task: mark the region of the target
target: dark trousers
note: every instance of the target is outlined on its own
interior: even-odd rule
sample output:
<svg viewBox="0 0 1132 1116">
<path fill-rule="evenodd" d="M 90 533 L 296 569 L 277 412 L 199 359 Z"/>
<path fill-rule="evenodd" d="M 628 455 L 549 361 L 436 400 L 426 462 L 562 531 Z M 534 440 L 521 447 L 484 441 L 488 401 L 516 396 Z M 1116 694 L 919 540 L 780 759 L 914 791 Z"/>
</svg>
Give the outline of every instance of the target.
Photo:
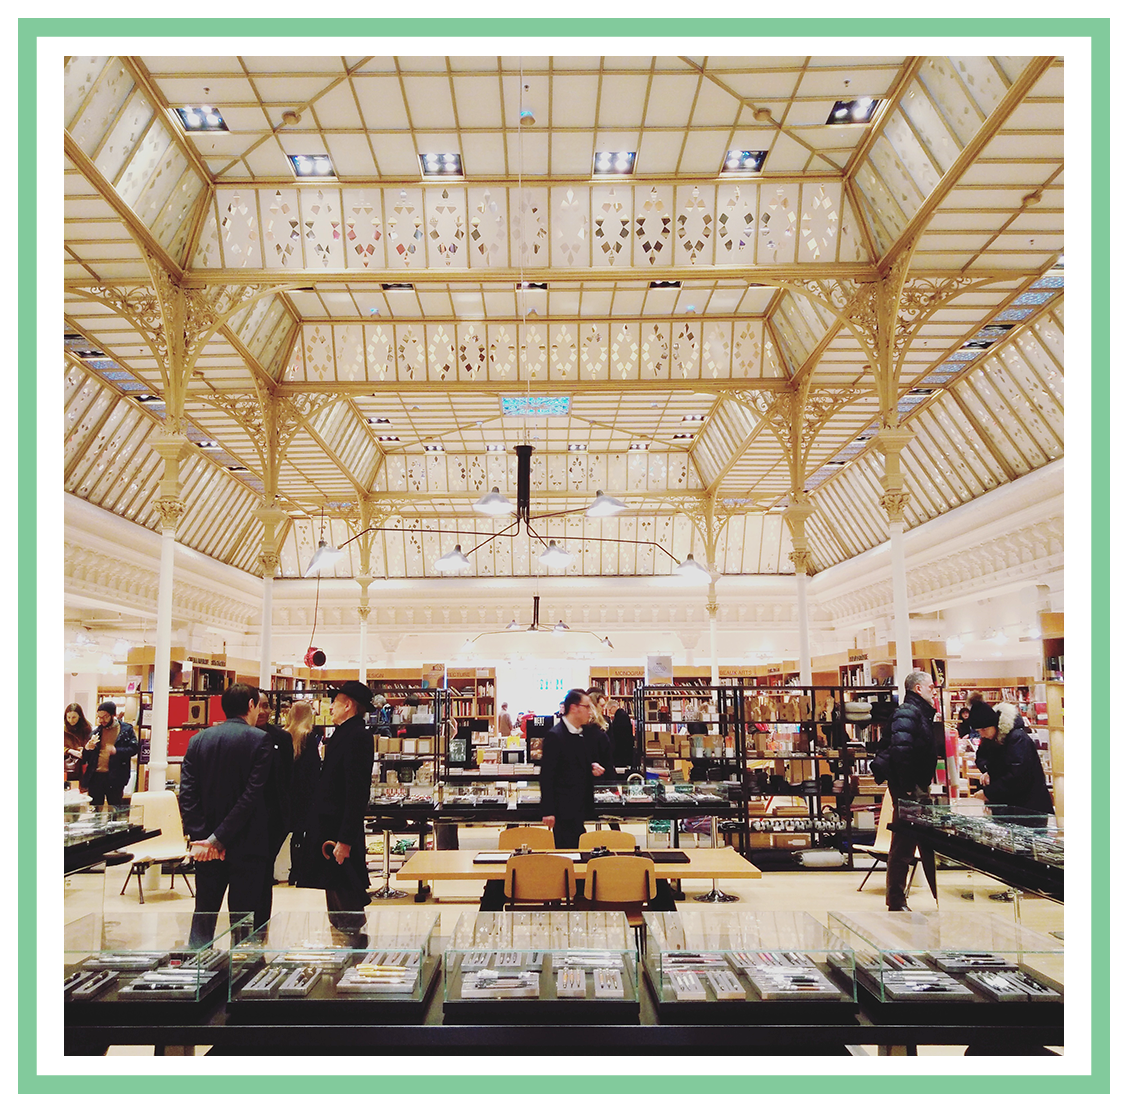
<svg viewBox="0 0 1132 1116">
<path fill-rule="evenodd" d="M 916 860 L 918 848 L 916 838 L 911 835 L 893 831 L 887 859 L 886 874 L 886 905 L 889 910 L 897 910 L 905 907 L 909 870 Z"/>
<path fill-rule="evenodd" d="M 553 829 L 554 843 L 555 849 L 577 849 L 580 838 L 585 829 L 584 821 L 577 819 L 556 818 L 556 823 Z"/>
<path fill-rule="evenodd" d="M 121 806 L 123 800 L 124 784 L 112 783 L 110 773 L 106 772 L 95 772 L 90 776 L 88 790 L 92 806 L 101 807 L 105 803 L 112 806 Z"/>
<path fill-rule="evenodd" d="M 274 880 L 274 863 L 288 834 L 284 832 L 269 837 L 270 847 L 264 874 L 262 894 L 256 910 L 264 912 L 264 921 L 271 917 Z"/>
<path fill-rule="evenodd" d="M 350 932 L 360 931 L 365 925 L 365 917 L 364 908 L 369 902 L 368 892 L 351 888 L 333 889 L 327 888 L 326 895 L 328 918 L 333 928 Z"/>
<path fill-rule="evenodd" d="M 217 917 L 227 891 L 227 909 L 231 914 L 252 912 L 255 929 L 261 927 L 269 918 L 270 908 L 264 908 L 264 879 L 270 875 L 270 862 L 266 856 L 258 856 L 196 862 L 195 871 L 197 886 L 191 937 L 193 945 L 200 945 L 213 940 Z"/>
</svg>

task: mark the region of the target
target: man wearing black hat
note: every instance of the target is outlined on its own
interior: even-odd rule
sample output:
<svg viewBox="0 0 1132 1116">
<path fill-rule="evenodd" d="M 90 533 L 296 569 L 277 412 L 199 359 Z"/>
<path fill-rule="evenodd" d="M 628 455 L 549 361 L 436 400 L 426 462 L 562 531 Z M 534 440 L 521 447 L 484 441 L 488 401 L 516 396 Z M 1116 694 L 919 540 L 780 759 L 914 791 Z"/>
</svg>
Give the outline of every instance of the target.
<svg viewBox="0 0 1132 1116">
<path fill-rule="evenodd" d="M 99 704 L 96 715 L 96 728 L 85 745 L 80 767 L 80 789 L 90 794 L 92 806 L 121 806 L 125 786 L 129 780 L 131 769 L 131 760 L 138 750 L 136 737 L 128 723 L 120 724 L 116 719 L 116 705 L 112 700 Z"/>
<path fill-rule="evenodd" d="M 300 858 L 295 874 L 296 886 L 325 889 L 331 924 L 342 931 L 358 931 L 365 924 L 364 908 L 369 902 L 365 847 L 364 818 L 370 792 L 375 749 L 373 735 L 366 726 L 365 714 L 373 707 L 373 693 L 360 681 L 352 680 L 343 684 L 333 695 L 330 713 L 334 729 L 327 737 L 304 828 Z"/>
<path fill-rule="evenodd" d="M 1054 813 L 1052 800 L 1046 784 L 1044 770 L 1035 745 L 1016 706 L 1006 702 L 993 706 L 980 701 L 972 703 L 969 722 L 970 727 L 978 730 L 982 739 L 976 755 L 976 763 L 981 773 L 982 795 L 994 814 L 1013 815 L 1016 821 L 1034 826 L 1044 826 L 1048 815 Z"/>
</svg>

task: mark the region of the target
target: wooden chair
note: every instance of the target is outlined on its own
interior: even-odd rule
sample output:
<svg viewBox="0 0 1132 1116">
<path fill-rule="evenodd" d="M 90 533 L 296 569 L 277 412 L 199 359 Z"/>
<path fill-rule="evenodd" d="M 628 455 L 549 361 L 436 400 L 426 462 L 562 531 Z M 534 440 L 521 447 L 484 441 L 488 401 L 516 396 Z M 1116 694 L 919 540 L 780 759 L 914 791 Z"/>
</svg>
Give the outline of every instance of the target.
<svg viewBox="0 0 1132 1116">
<path fill-rule="evenodd" d="M 553 832 L 545 827 L 535 826 L 520 826 L 512 828 L 505 829 L 499 834 L 498 849 L 519 849 L 524 843 L 532 850 L 552 850 L 554 846 Z"/>
<path fill-rule="evenodd" d="M 624 911 L 636 937 L 639 954 L 643 957 L 644 949 L 643 908 L 657 893 L 654 865 L 649 857 L 610 856 L 589 860 L 583 892 L 587 907 L 597 910 L 611 909 Z"/>
<path fill-rule="evenodd" d="M 517 904 L 546 906 L 561 901 L 567 906 L 571 904 L 574 891 L 574 872 L 573 863 L 569 857 L 544 853 L 533 853 L 510 857 L 505 865 L 504 892 L 507 902 L 507 909 L 515 909 Z"/>
<path fill-rule="evenodd" d="M 152 864 L 171 863 L 175 865 L 170 882 L 170 891 L 174 887 L 176 872 L 180 872 L 191 895 L 195 895 L 187 873 L 187 839 L 184 832 L 176 793 L 168 790 L 136 792 L 131 797 L 131 821 L 140 814 L 141 823 L 147 828 L 161 830 L 159 835 L 128 846 L 128 850 L 134 857 L 120 894 L 124 894 L 132 875 L 137 875 L 140 903 L 145 903 L 141 877 Z"/>
<path fill-rule="evenodd" d="M 889 826 L 894 816 L 894 808 L 891 793 L 887 791 L 882 801 L 874 842 L 870 845 L 853 844 L 851 847 L 854 854 L 859 853 L 871 855 L 874 859 L 857 890 L 860 892 L 877 866 L 882 863 L 887 863 L 892 835 Z M 911 888 L 919 862 L 918 855 L 914 861 L 907 891 Z"/>
<path fill-rule="evenodd" d="M 637 845 L 636 837 L 630 832 L 618 830 L 585 831 L 579 839 L 579 849 L 586 850 L 601 846 L 614 850 L 634 850 Z"/>
</svg>

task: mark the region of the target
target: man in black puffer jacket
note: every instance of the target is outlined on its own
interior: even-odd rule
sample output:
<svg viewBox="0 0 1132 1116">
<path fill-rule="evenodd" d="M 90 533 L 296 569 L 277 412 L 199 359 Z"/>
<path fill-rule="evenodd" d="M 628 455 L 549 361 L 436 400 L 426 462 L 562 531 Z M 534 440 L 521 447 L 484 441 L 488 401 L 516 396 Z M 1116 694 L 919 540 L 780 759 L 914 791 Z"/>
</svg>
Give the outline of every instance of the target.
<svg viewBox="0 0 1132 1116">
<path fill-rule="evenodd" d="M 921 799 L 926 794 L 934 778 L 937 757 L 933 722 L 937 713 L 933 698 L 936 688 L 929 673 L 914 670 L 906 677 L 904 701 L 893 714 L 888 742 L 872 761 L 872 770 L 878 782 L 888 782 L 895 810 L 901 800 Z M 908 910 L 905 894 L 909 867 L 915 862 L 917 851 L 916 838 L 893 831 L 888 855 L 886 877 L 886 902 L 889 910 Z M 920 849 L 926 873 L 931 872 L 927 860 L 932 855 L 931 850 Z"/>
</svg>

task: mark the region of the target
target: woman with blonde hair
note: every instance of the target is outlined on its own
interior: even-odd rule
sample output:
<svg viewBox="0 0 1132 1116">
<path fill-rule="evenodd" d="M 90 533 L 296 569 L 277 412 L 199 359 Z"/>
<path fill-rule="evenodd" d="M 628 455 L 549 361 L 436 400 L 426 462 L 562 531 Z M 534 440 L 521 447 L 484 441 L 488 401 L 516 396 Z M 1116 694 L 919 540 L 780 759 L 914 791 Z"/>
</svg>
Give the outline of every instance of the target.
<svg viewBox="0 0 1132 1116">
<path fill-rule="evenodd" d="M 290 816 L 292 824 L 289 883 L 295 885 L 295 866 L 300 862 L 302 841 L 313 790 L 318 780 L 321 764 L 320 750 L 322 731 L 314 725 L 314 709 L 309 702 L 299 700 L 292 703 L 284 715 L 283 728 L 291 735 L 294 751 L 294 763 L 292 771 Z"/>
</svg>

